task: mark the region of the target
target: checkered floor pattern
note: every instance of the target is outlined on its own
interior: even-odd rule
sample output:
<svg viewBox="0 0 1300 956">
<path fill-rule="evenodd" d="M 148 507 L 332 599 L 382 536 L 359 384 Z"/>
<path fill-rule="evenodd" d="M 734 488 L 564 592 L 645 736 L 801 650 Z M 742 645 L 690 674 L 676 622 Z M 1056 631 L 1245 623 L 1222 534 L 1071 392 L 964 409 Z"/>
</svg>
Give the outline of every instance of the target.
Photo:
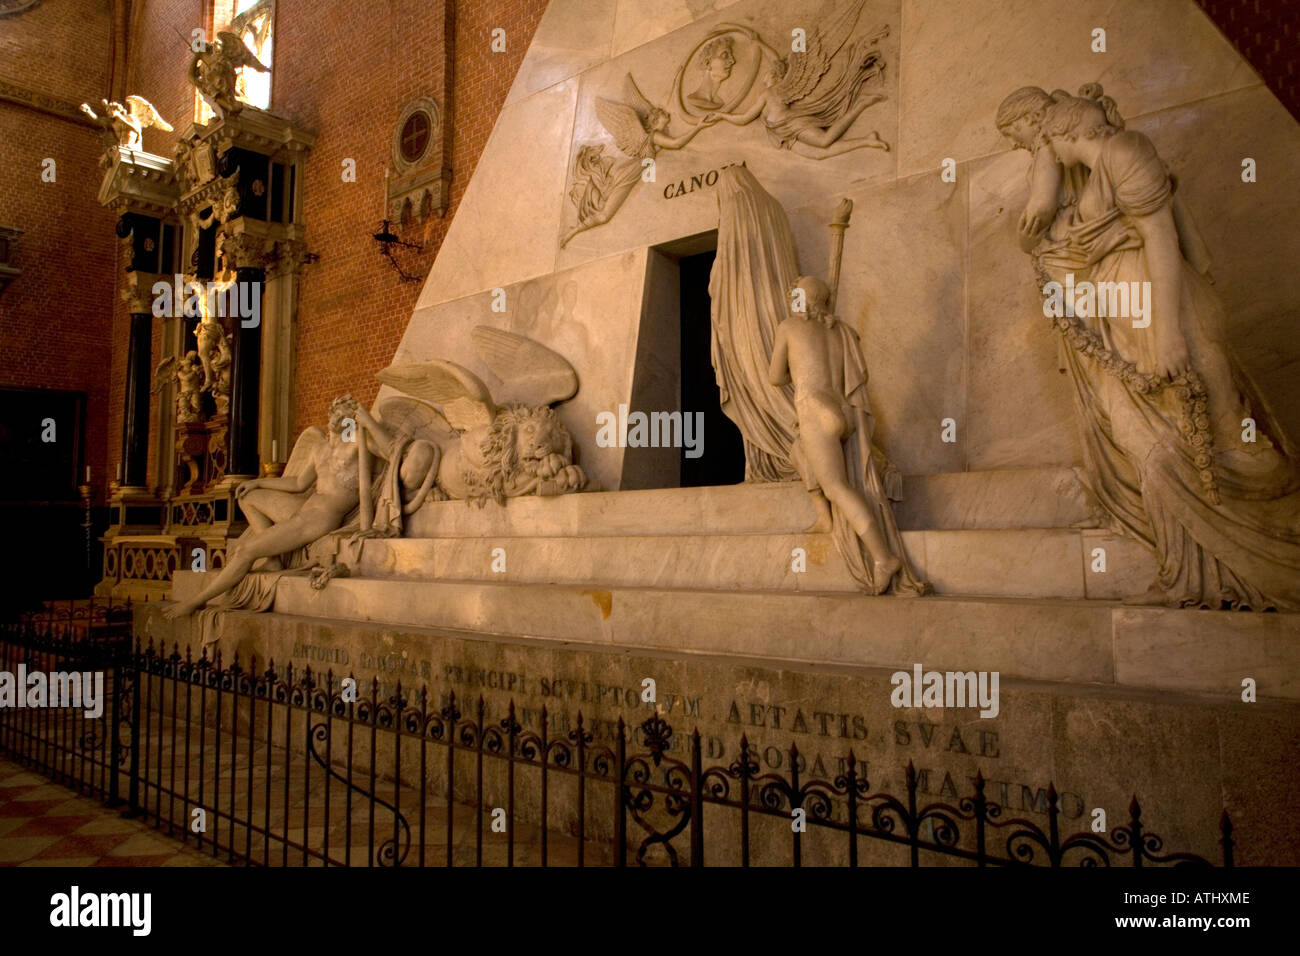
<svg viewBox="0 0 1300 956">
<path fill-rule="evenodd" d="M 0 866 L 144 867 L 167 866 L 221 866 L 221 862 L 159 834 L 142 822 L 124 818 L 119 810 L 105 808 L 99 801 L 80 795 L 8 760 L 0 757 Z"/>
</svg>

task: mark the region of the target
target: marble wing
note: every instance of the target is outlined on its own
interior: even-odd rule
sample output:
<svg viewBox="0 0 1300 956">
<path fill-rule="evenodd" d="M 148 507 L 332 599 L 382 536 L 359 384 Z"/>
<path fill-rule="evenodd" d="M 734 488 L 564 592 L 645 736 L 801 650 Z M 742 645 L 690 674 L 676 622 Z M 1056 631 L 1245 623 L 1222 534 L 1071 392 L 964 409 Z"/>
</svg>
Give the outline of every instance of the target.
<svg viewBox="0 0 1300 956">
<path fill-rule="evenodd" d="M 430 440 L 436 443 L 444 442 L 455 436 L 456 431 L 439 411 L 432 405 L 422 400 L 405 396 L 392 396 L 380 402 L 378 409 L 380 419 L 387 425 L 412 438 Z"/>
<path fill-rule="evenodd" d="M 140 122 L 142 129 L 157 127 L 165 132 L 173 132 L 173 127 L 163 118 L 149 101 L 138 95 L 131 95 L 126 97 L 126 102 L 133 118 Z"/>
<path fill-rule="evenodd" d="M 470 370 L 448 360 L 432 360 L 427 362 L 391 366 L 377 373 L 378 380 L 404 393 L 441 407 L 447 421 L 459 432 L 492 423 L 497 410 L 486 385 Z"/>
<path fill-rule="evenodd" d="M 631 158 L 637 156 L 646 137 L 647 131 L 642 118 L 634 108 L 625 104 L 598 97 L 595 104 L 597 116 L 603 127 L 610 133 L 619 149 Z"/>
<path fill-rule="evenodd" d="M 472 330 L 471 337 L 480 355 L 494 375 L 511 385 L 527 405 L 545 406 L 565 401 L 575 395 L 579 385 L 577 373 L 568 361 L 554 351 L 527 337 L 489 326 L 478 326 Z"/>
<path fill-rule="evenodd" d="M 807 52 L 794 52 L 789 55 L 787 73 L 773 89 L 786 105 L 800 101 L 815 90 L 830 68 L 833 60 L 853 34 L 865 0 L 856 0 L 849 4 L 826 27 L 813 30 L 807 39 Z"/>
<path fill-rule="evenodd" d="M 179 360 L 173 355 L 162 359 L 155 368 L 151 390 L 151 394 L 158 394 L 166 386 L 173 383 Z"/>
<path fill-rule="evenodd" d="M 268 68 L 263 64 L 258 59 L 237 34 L 227 31 L 219 31 L 220 49 L 222 57 L 227 59 L 234 68 L 249 66 L 260 72 L 269 72 Z"/>
</svg>

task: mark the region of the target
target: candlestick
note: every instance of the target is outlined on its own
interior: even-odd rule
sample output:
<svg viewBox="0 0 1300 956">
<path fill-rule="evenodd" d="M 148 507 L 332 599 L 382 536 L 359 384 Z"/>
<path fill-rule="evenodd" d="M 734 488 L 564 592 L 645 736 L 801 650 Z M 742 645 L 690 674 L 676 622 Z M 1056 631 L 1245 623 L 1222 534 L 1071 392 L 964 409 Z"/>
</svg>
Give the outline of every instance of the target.
<svg viewBox="0 0 1300 956">
<path fill-rule="evenodd" d="M 278 440 L 273 439 L 272 444 L 272 460 L 276 462 L 280 461 L 279 460 L 278 451 Z"/>
</svg>

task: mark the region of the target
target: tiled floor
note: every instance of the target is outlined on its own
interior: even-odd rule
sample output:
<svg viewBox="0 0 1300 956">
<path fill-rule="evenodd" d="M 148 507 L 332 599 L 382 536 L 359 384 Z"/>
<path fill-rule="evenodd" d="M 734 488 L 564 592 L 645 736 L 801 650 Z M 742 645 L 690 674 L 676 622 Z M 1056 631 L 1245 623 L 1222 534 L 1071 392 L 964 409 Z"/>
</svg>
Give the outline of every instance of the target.
<svg viewBox="0 0 1300 956">
<path fill-rule="evenodd" d="M 120 811 L 104 807 L 98 800 L 82 796 L 0 757 L 0 866 L 202 866 L 223 865 L 213 858 L 158 834 L 143 822 L 123 818 Z"/>
</svg>

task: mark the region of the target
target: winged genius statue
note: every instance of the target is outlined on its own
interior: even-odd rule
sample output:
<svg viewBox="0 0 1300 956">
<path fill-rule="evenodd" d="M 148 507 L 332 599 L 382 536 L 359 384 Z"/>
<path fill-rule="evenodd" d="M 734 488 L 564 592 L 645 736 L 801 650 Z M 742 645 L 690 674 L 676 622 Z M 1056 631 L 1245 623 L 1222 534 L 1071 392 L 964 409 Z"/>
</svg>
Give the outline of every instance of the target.
<svg viewBox="0 0 1300 956">
<path fill-rule="evenodd" d="M 380 401 L 378 419 L 348 395 L 331 403 L 328 431 L 312 426 L 299 437 L 281 476 L 243 481 L 236 492 L 249 529 L 229 547 L 224 568 L 196 596 L 164 610 L 169 617 L 186 616 L 210 601 L 237 588 L 234 606 L 247 606 L 257 588 L 242 587 L 250 572 L 315 568 L 312 584 L 319 589 L 333 576 L 349 573 L 327 542 L 402 534 L 404 520 L 429 500 L 466 499 L 480 504 L 525 495 L 553 495 L 582 490 L 588 479 L 573 461 L 573 440 L 551 406 L 577 394 L 578 375 L 564 357 L 526 337 L 481 325 L 470 333 L 480 355 L 496 377 L 509 381 L 527 402 L 496 404 L 483 380 L 459 364 L 444 360 L 392 366 L 378 373 L 378 379 L 403 393 Z M 375 457 L 386 462 L 376 478 L 370 477 Z"/>
</svg>

